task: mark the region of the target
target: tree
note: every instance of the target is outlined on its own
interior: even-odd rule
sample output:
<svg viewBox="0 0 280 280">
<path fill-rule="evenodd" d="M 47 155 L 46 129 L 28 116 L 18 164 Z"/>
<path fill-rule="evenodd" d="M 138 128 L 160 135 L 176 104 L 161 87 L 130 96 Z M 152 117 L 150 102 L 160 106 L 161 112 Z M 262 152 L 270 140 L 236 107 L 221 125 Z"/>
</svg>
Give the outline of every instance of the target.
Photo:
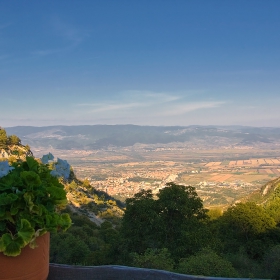
<svg viewBox="0 0 280 280">
<path fill-rule="evenodd" d="M 206 214 L 207 210 L 203 208 L 203 204 L 201 199 L 198 196 L 196 192 L 194 187 L 190 186 L 178 185 L 174 183 L 168 183 L 166 188 L 160 190 L 158 196 L 158 203 L 160 210 L 160 216 L 170 218 L 174 221 L 178 221 L 180 222 L 184 219 L 194 219 L 199 220 L 206 219 L 207 215 Z"/>
<path fill-rule="evenodd" d="M 210 208 L 207 214 L 210 219 L 210 220 L 214 220 L 222 216 L 223 212 L 222 208 L 216 207 L 214 208 Z"/>
<path fill-rule="evenodd" d="M 154 249 L 148 248 L 145 252 L 145 253 L 141 255 L 136 253 L 133 254 L 133 258 L 132 265 L 136 267 L 146 268 L 157 269 L 172 271 L 174 266 L 174 261 L 173 261 L 169 252 L 167 248 L 159 249 Z"/>
<path fill-rule="evenodd" d="M 8 143 L 11 145 L 18 145 L 22 142 L 21 141 L 19 137 L 15 135 L 12 135 L 8 137 Z"/>
<path fill-rule="evenodd" d="M 62 234 L 56 234 L 52 236 L 52 240 L 50 250 L 50 257 L 51 261 L 64 264 L 76 264 L 85 265 L 86 263 L 87 257 L 90 253 L 88 246 L 85 241 L 77 237 L 70 233 L 64 233 Z"/>
<path fill-rule="evenodd" d="M 265 270 L 267 274 L 266 277 L 272 277 L 270 278 L 280 279 L 280 266 L 279 268 L 280 260 L 280 245 L 277 245 L 273 247 L 265 254 L 263 262 L 264 270 Z"/>
<path fill-rule="evenodd" d="M 274 230 L 276 227 L 276 223 L 266 212 L 262 207 L 257 205 L 253 202 L 247 202 L 245 203 L 239 203 L 233 206 L 229 207 L 222 217 L 218 218 L 216 221 L 218 229 L 218 234 L 222 242 L 225 252 L 236 253 L 243 248 L 250 258 L 257 260 L 260 260 L 270 244 L 273 243 L 273 238 L 277 238 L 277 231 L 274 235 Z"/>
<path fill-rule="evenodd" d="M 280 197 L 275 197 L 267 203 L 265 207 L 266 212 L 272 217 L 277 224 L 280 224 Z"/>
<path fill-rule="evenodd" d="M 263 270 L 264 269 L 260 267 L 260 262 L 252 259 L 253 258 L 250 258 L 242 246 L 239 251 L 234 253 L 223 255 L 225 259 L 227 259 L 233 266 L 238 273 L 239 277 L 246 278 L 256 278 L 263 279 L 265 278 L 262 272 Z"/>
<path fill-rule="evenodd" d="M 239 203 L 227 209 L 227 210 L 221 218 L 224 223 L 224 229 L 228 232 L 230 231 L 239 237 L 244 238 L 242 239 L 248 240 L 253 237 L 259 235 L 257 234 L 263 233 L 270 229 L 274 228 L 276 225 L 275 221 L 270 217 L 262 207 L 257 205 L 253 202 L 247 202 L 245 203 Z"/>
<path fill-rule="evenodd" d="M 0 149 L 5 149 L 7 148 L 7 144 L 8 140 L 7 135 L 5 130 L 0 128 Z"/>
<path fill-rule="evenodd" d="M 203 222 L 207 220 L 206 209 L 204 209 L 202 201 L 197 194 L 194 187 L 190 186 L 178 185 L 174 183 L 168 183 L 166 188 L 160 190 L 157 201 L 158 213 L 162 223 L 162 228 L 159 234 L 161 236 L 162 246 L 168 248 L 174 256 L 180 257 L 195 252 L 201 245 L 204 233 L 201 229 L 204 228 Z"/>
<path fill-rule="evenodd" d="M 83 182 L 82 187 L 86 188 L 87 189 L 91 187 L 90 181 L 86 178 Z"/>
<path fill-rule="evenodd" d="M 157 233 L 159 230 L 159 216 L 156 210 L 156 204 L 152 194 L 151 190 L 143 190 L 133 196 L 133 198 L 126 199 L 126 209 L 122 220 L 121 233 L 124 239 L 124 244 L 127 250 L 130 252 L 144 253 L 147 248 L 157 248 L 158 243 L 157 238 Z"/>
<path fill-rule="evenodd" d="M 204 249 L 193 255 L 188 258 L 180 260 L 179 265 L 177 271 L 180 273 L 196 275 L 210 276 L 215 277 L 238 277 L 237 273 L 230 262 L 217 255 L 215 252 L 209 249 Z"/>
<path fill-rule="evenodd" d="M 126 246 L 129 252 L 144 253 L 147 248 L 159 249 L 162 248 L 167 248 L 175 259 L 193 253 L 202 246 L 204 241 L 209 241 L 209 236 L 206 240 L 207 229 L 205 223 L 207 219 L 206 211 L 203 207 L 202 200 L 198 197 L 194 187 L 189 186 L 177 185 L 173 183 L 168 183 L 166 187 L 157 194 L 158 199 L 154 198 L 150 190 L 147 191 L 143 190 L 131 198 L 126 200 L 127 206 L 123 217 L 121 231 Z"/>
<path fill-rule="evenodd" d="M 71 214 L 73 225 L 67 232 L 62 232 L 51 235 L 50 258 L 51 262 L 71 264 L 94 265 L 106 265 L 115 263 L 116 264 L 119 258 L 121 252 L 117 251 L 120 243 L 118 231 L 107 221 L 98 226 L 88 218 L 82 215 L 81 216 L 76 213 Z"/>
</svg>

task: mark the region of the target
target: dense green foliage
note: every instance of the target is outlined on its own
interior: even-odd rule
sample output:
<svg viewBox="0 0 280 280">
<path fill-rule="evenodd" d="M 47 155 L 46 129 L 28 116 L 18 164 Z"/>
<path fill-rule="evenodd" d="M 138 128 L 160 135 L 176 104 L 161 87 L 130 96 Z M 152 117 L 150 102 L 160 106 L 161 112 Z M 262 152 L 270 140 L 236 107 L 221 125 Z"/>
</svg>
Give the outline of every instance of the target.
<svg viewBox="0 0 280 280">
<path fill-rule="evenodd" d="M 201 231 L 207 232 L 206 225 L 207 216 L 201 200 L 197 195 L 194 188 L 189 186 L 176 185 L 170 182 L 168 186 L 160 191 L 157 199 L 154 199 L 151 191 L 142 191 L 134 196 L 134 198 L 127 199 L 126 211 L 122 223 L 121 233 L 126 242 L 126 250 L 129 252 L 143 253 L 148 248 L 167 248 L 175 259 L 180 258 L 195 252 L 206 242 L 206 236 Z"/>
<path fill-rule="evenodd" d="M 61 214 L 57 211 L 61 206 L 65 206 L 67 202 L 63 184 L 59 181 L 57 177 L 52 176 L 48 165 L 43 164 L 32 157 L 27 157 L 25 161 L 16 161 L 11 168 L 7 163 L 2 162 L 2 168 L 6 167 L 8 173 L 1 174 L 0 179 L 0 251 L 9 256 L 16 256 L 20 254 L 22 248 L 29 244 L 33 248 L 35 245 L 35 238 L 47 232 L 54 232 L 60 229 L 65 230 L 72 224 L 69 215 L 65 214 Z"/>
<path fill-rule="evenodd" d="M 132 266 L 144 268 L 158 269 L 163 270 L 167 270 L 172 271 L 174 266 L 174 261 L 171 256 L 167 248 L 159 249 L 152 249 L 150 248 L 146 250 L 144 254 L 142 254 L 132 253 Z"/>
<path fill-rule="evenodd" d="M 95 265 L 113 264 L 117 262 L 119 253 L 118 248 L 120 241 L 119 232 L 114 228 L 110 222 L 105 222 L 100 226 L 98 226 L 94 223 L 90 221 L 87 217 L 79 215 L 70 211 L 71 217 L 73 224 L 67 232 L 52 234 L 51 237 L 50 262 L 66 264 Z"/>
<path fill-rule="evenodd" d="M 15 135 L 13 135 L 7 136 L 6 130 L 0 128 L 0 149 L 7 149 L 9 145 L 20 145 L 21 143 L 21 141 L 19 137 Z"/>
<path fill-rule="evenodd" d="M 0 128 L 0 149 L 6 149 L 7 147 L 8 142 L 8 138 L 5 130 Z"/>
<path fill-rule="evenodd" d="M 238 277 L 238 274 L 229 261 L 219 256 L 213 251 L 209 249 L 204 249 L 185 259 L 181 259 L 179 263 L 177 271 L 181 273 L 196 275 L 205 275 L 217 277 Z"/>
<path fill-rule="evenodd" d="M 64 176 L 66 171 L 69 173 L 70 165 L 65 161 L 58 159 L 57 162 L 50 162 L 46 161 L 47 155 L 40 159 L 36 159 L 33 157 L 29 147 L 21 144 L 21 140 L 15 135 L 7 136 L 6 131 L 0 127 L 0 147 L 1 151 L 0 172 L 0 252 L 8 256 L 17 256 L 25 246 L 36 247 L 36 238 L 48 232 L 55 232 L 60 229 L 65 230 L 72 224 L 69 215 L 65 213 L 61 215 L 60 210 L 67 205 L 66 193 L 64 189 L 63 181 L 66 177 Z"/>
<path fill-rule="evenodd" d="M 265 209 L 269 216 L 270 215 L 277 224 L 280 225 L 280 196 L 278 197 L 276 197 L 266 203 L 265 208 Z"/>
<path fill-rule="evenodd" d="M 155 196 L 149 191 L 142 190 L 133 197 L 126 200 L 126 209 L 120 226 L 114 227 L 111 223 L 107 222 L 97 226 L 86 218 L 72 213 L 73 225 L 67 233 L 52 235 L 51 261 L 63 263 L 91 265 L 119 264 L 124 265 L 168 270 L 181 273 L 198 275 L 228 277 L 243 277 L 274 278 L 279 277 L 280 245 L 280 231 L 278 217 L 279 200 L 275 196 L 263 206 L 259 206 L 252 202 L 240 203 L 233 205 L 223 212 L 219 209 L 205 210 L 201 201 L 193 187 L 170 183 Z"/>
</svg>

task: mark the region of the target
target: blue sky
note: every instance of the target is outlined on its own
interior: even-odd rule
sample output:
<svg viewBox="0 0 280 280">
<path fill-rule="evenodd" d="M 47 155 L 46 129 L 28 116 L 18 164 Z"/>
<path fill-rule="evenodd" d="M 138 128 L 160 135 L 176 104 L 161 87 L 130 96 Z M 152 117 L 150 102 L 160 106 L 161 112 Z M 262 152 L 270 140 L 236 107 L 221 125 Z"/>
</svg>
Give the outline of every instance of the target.
<svg viewBox="0 0 280 280">
<path fill-rule="evenodd" d="M 56 0 L 40 1 L 0 0 L 0 126 L 5 127 L 23 125 L 41 126 L 54 125 L 103 124 L 174 125 L 225 125 L 280 126 L 280 0 L 117 0 Z"/>
</svg>

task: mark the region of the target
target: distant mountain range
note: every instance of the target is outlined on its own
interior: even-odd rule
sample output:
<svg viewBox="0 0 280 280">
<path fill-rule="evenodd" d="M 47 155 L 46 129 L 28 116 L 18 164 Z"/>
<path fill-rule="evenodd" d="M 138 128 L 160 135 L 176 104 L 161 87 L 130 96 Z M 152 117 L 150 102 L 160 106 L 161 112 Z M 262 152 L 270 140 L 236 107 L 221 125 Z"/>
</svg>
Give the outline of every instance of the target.
<svg viewBox="0 0 280 280">
<path fill-rule="evenodd" d="M 19 136 L 24 144 L 29 144 L 32 148 L 41 147 L 51 147 L 57 149 L 69 150 L 74 149 L 100 149 L 107 148 L 111 146 L 120 147 L 132 146 L 137 143 L 144 144 L 168 144 L 174 142 L 197 142 L 195 141 L 216 142 L 218 146 L 220 141 L 234 144 L 235 145 L 252 145 L 258 143 L 262 143 L 266 144 L 280 142 L 280 128 L 256 127 L 230 126 L 154 126 L 120 125 L 81 125 L 77 126 L 55 126 L 37 127 L 29 126 L 5 127 L 8 135 L 14 134 Z"/>
</svg>

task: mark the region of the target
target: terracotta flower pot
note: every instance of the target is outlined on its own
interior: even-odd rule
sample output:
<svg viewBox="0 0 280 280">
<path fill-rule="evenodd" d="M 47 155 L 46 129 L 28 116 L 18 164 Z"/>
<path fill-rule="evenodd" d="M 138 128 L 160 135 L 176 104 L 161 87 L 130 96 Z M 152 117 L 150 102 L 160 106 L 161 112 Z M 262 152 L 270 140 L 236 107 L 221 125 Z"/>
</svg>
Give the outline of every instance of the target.
<svg viewBox="0 0 280 280">
<path fill-rule="evenodd" d="M 15 257 L 9 257 L 4 255 L 0 252 L 0 279 L 3 280 L 46 280 L 48 276 L 49 270 L 49 254 L 50 234 L 48 233 L 36 239 L 37 246 L 35 249 L 31 249 L 28 245 L 24 248 L 19 256 Z"/>
</svg>

